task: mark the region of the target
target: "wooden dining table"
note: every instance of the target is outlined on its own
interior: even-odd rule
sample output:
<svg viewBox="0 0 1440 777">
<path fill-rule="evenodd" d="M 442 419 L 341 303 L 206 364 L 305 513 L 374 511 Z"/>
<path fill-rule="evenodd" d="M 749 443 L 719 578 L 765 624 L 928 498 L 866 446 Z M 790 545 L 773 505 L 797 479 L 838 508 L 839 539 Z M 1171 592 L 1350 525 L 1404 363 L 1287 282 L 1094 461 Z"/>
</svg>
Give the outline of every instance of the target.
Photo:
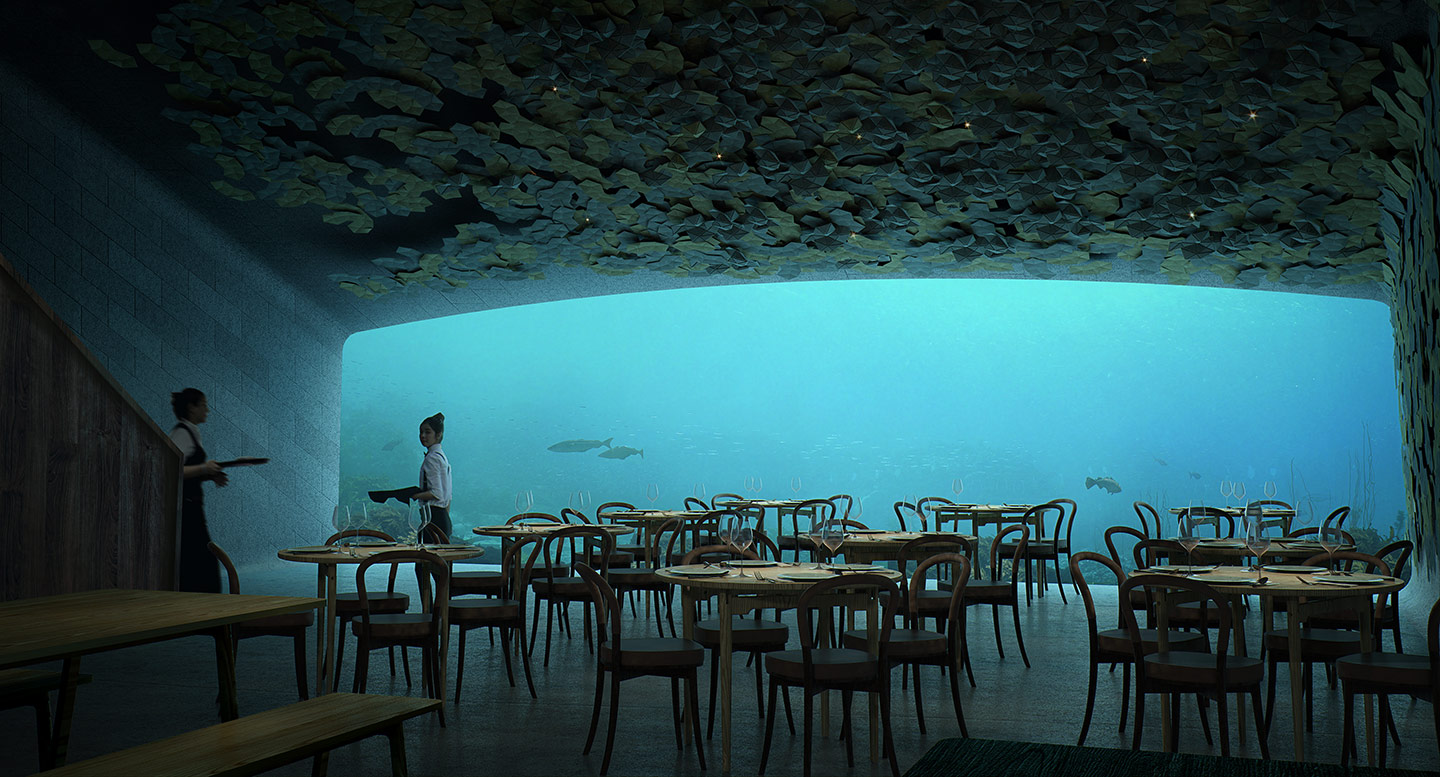
<svg viewBox="0 0 1440 777">
<path fill-rule="evenodd" d="M 107 589 L 0 602 L 0 670 L 62 659 L 62 683 L 58 696 L 50 764 L 64 765 L 82 657 L 89 654 L 205 633 L 215 638 L 221 720 L 228 721 L 238 718 L 233 643 L 229 627 L 248 620 L 315 609 L 323 603 L 319 598 L 141 590 Z"/>
<path fill-rule="evenodd" d="M 1405 580 L 1384 576 L 1374 583 L 1328 582 L 1347 579 L 1344 575 L 1328 579 L 1323 569 L 1318 572 L 1277 571 L 1279 564 L 1258 572 L 1239 566 L 1219 566 L 1200 572 L 1175 571 L 1183 568 L 1164 565 L 1136 571 L 1183 575 L 1208 584 L 1230 604 L 1235 631 L 1231 639 L 1236 655 L 1245 655 L 1246 649 L 1244 634 L 1245 597 L 1253 595 L 1260 598 L 1262 605 L 1262 635 L 1273 627 L 1273 603 L 1280 599 L 1286 603 L 1287 637 L 1294 754 L 1295 761 L 1304 761 L 1303 668 L 1301 661 L 1301 631 L 1304 620 L 1312 616 L 1341 611 L 1359 612 L 1361 652 L 1371 652 L 1373 603 L 1372 597 L 1391 593 L 1404 587 Z M 1194 598 L 1190 593 L 1174 590 L 1156 595 L 1158 633 L 1161 651 L 1167 650 L 1168 614 L 1171 607 Z M 1367 747 L 1370 763 L 1375 761 L 1372 699 L 1366 695 L 1364 704 Z M 1169 739 L 1168 706 L 1162 698 L 1162 736 L 1167 750 L 1174 746 Z M 1260 586 L 1254 583 L 1262 574 L 1266 582 Z M 1238 719 L 1243 720 L 1243 707 L 1237 707 Z"/>
<path fill-rule="evenodd" d="M 337 646 L 336 618 L 337 574 L 338 566 L 357 564 L 376 554 L 394 550 L 415 550 L 420 546 L 386 542 L 364 542 L 339 546 L 304 546 L 280 549 L 276 554 L 281 560 L 317 564 L 317 596 L 322 598 L 323 606 L 320 615 L 324 623 L 323 628 L 316 628 L 317 695 L 326 693 L 331 686 L 332 673 L 339 670 L 334 664 Z M 463 544 L 434 544 L 424 546 L 449 563 L 483 556 L 484 548 Z M 444 688 L 446 661 L 449 634 L 447 614 L 442 612 L 439 687 Z M 428 590 L 428 577 L 421 575 L 419 581 L 422 591 Z"/>
<path fill-rule="evenodd" d="M 721 773 L 731 772 L 732 732 L 732 617 L 763 609 L 794 609 L 804 592 L 818 579 L 827 579 L 837 574 L 857 573 L 878 574 L 898 580 L 901 573 L 879 567 L 849 569 L 825 575 L 814 563 L 775 563 L 769 566 L 728 568 L 724 564 L 661 568 L 657 573 L 659 577 L 680 587 L 682 592 L 683 635 L 694 640 L 696 604 L 713 596 L 717 601 L 716 613 L 720 624 L 719 675 L 721 742 Z M 872 653 L 878 646 L 878 605 L 873 593 L 827 596 L 828 604 L 866 611 Z M 872 764 L 879 761 L 879 726 L 877 701 L 872 693 L 869 708 Z M 827 724 L 827 699 L 822 696 L 821 715 L 823 737 Z M 819 626 L 822 640 L 828 638 L 829 618 L 821 618 Z M 787 579 L 791 574 L 800 577 L 809 574 L 811 579 Z M 715 575 L 714 569 L 724 570 Z"/>
<path fill-rule="evenodd" d="M 693 522 L 704 520 L 715 511 L 687 510 L 637 509 L 635 510 L 615 510 L 606 512 L 602 517 L 617 524 L 636 528 L 640 533 L 640 543 L 645 547 L 644 564 L 648 567 L 656 565 L 656 560 L 651 557 L 650 540 L 663 524 L 672 519 L 679 519 L 687 525 Z"/>
<path fill-rule="evenodd" d="M 957 546 L 963 547 L 967 556 L 974 557 L 978 541 L 977 536 L 950 532 L 907 532 L 876 529 L 862 530 L 851 529 L 847 533 L 836 555 L 843 555 L 847 563 L 873 564 L 877 562 L 898 560 L 899 551 L 910 541 L 924 537 L 953 539 Z M 812 545 L 818 545 L 811 535 L 802 535 L 802 542 Z"/>
</svg>

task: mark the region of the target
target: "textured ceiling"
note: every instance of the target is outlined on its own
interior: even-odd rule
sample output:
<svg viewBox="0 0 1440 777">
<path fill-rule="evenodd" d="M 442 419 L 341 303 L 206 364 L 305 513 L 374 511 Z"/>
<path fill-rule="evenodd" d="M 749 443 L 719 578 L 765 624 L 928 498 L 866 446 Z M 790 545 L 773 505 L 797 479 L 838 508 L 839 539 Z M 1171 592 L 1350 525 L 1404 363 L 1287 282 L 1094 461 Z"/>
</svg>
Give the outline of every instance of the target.
<svg viewBox="0 0 1440 777">
<path fill-rule="evenodd" d="M 335 236 L 374 234 L 332 280 L 362 298 L 417 284 L 449 289 L 480 277 L 538 278 L 557 264 L 611 274 L 650 269 L 681 276 L 793 277 L 845 269 L 908 274 L 1014 272 L 1035 277 L 1103 276 L 1117 270 L 1174 281 L 1316 288 L 1387 283 L 1382 229 L 1387 162 L 1403 163 L 1417 129 L 1391 116 L 1424 93 L 1425 81 L 1397 39 L 1418 3 L 1141 2 L 831 3 L 567 2 L 215 1 L 175 6 L 156 17 L 147 42 L 94 37 L 91 57 L 157 73 L 170 94 L 165 116 L 189 129 L 189 151 L 208 161 L 213 195 L 294 208 Z"/>
</svg>

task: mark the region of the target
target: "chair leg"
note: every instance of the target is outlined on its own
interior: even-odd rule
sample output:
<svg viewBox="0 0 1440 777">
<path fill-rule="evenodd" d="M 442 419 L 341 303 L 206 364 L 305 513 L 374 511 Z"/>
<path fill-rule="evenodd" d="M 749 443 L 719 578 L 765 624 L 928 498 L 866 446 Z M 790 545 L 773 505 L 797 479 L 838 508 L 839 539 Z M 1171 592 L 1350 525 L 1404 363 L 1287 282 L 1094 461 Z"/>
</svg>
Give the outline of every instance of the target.
<svg viewBox="0 0 1440 777">
<path fill-rule="evenodd" d="M 619 695 L 621 677 L 618 671 L 611 672 L 610 710 L 605 753 L 603 759 L 600 773 L 602 777 L 608 773 L 608 768 L 613 749 L 616 727 L 618 723 Z"/>
<path fill-rule="evenodd" d="M 540 612 L 541 601 L 541 597 L 537 595 L 534 602 L 532 622 L 530 632 L 530 641 L 528 651 L 531 655 L 533 653 L 538 636 L 538 624 Z"/>
<path fill-rule="evenodd" d="M 368 683 L 369 644 L 364 639 L 357 641 L 357 652 L 355 662 L 355 678 L 353 691 L 357 693 L 365 693 Z"/>
<path fill-rule="evenodd" d="M 555 617 L 556 604 L 554 600 L 547 601 L 547 616 L 546 641 L 544 658 L 542 666 L 547 667 L 550 655 L 551 641 L 551 632 Z"/>
<path fill-rule="evenodd" d="M 1143 728 L 1144 714 L 1144 696 L 1137 669 L 1135 703 L 1135 724 L 1132 728 L 1132 750 L 1137 752 L 1140 748 L 1141 736 Z"/>
<path fill-rule="evenodd" d="M 763 678 L 763 660 L 760 652 L 752 652 L 750 656 L 755 665 L 755 681 L 757 700 L 757 715 L 763 718 L 765 710 L 763 702 L 762 684 Z"/>
<path fill-rule="evenodd" d="M 401 646 L 401 660 L 407 688 L 408 689 L 412 686 L 412 682 L 409 662 L 408 657 L 408 646 Z"/>
<path fill-rule="evenodd" d="M 948 673 L 949 677 L 952 699 L 958 726 L 962 737 L 968 738 L 968 734 L 964 720 L 962 707 L 959 694 L 959 668 L 952 667 Z"/>
<path fill-rule="evenodd" d="M 596 675 L 596 683 L 591 722 L 584 747 L 581 755 L 588 755 L 591 750 L 597 729 L 603 695 L 605 672 L 597 668 Z"/>
<path fill-rule="evenodd" d="M 519 632 L 519 651 L 527 682 L 529 692 L 533 699 L 538 698 L 534 687 L 530 663 L 529 653 L 525 649 L 525 633 L 523 612 L 522 612 L 515 630 Z"/>
<path fill-rule="evenodd" d="M 510 687 L 515 687 L 515 683 L 509 646 L 510 638 L 507 628 L 501 627 L 501 633 L 502 653 Z M 493 629 L 486 629 L 493 634 Z"/>
<path fill-rule="evenodd" d="M 769 686 L 769 692 L 770 702 L 765 727 L 765 735 L 760 764 L 757 774 L 763 775 L 768 761 L 773 733 L 776 711 L 776 706 L 778 687 L 778 681 L 772 677 Z M 788 692 L 787 694 L 787 710 L 788 708 Z"/>
<path fill-rule="evenodd" d="M 1179 752 L 1180 740 L 1180 693 L 1170 693 L 1171 721 L 1171 746 L 1165 752 Z"/>
<path fill-rule="evenodd" d="M 687 708 L 692 727 L 692 735 L 694 740 L 698 762 L 702 770 L 706 769 L 704 754 L 704 747 L 700 735 L 700 728 L 698 716 L 698 678 L 696 672 L 693 668 L 685 679 L 686 699 Z"/>
<path fill-rule="evenodd" d="M 923 708 L 920 674 L 920 665 L 917 663 L 912 664 L 914 679 L 914 692 L 919 732 L 923 735 L 927 734 L 925 724 Z M 902 676 L 905 674 L 903 666 L 902 668 Z"/>
<path fill-rule="evenodd" d="M 1305 731 L 1313 734 L 1313 663 L 1307 662 L 1304 666 L 1301 692 L 1305 702 Z"/>
<path fill-rule="evenodd" d="M 1204 695 L 1197 694 L 1197 711 L 1199 716 L 1203 734 L 1205 738 L 1207 746 L 1213 746 L 1213 740 L 1209 723 L 1208 714 L 1208 701 Z"/>
<path fill-rule="evenodd" d="M 891 704 L 888 680 L 882 680 L 884 686 L 879 695 L 880 699 L 880 714 L 882 727 L 883 747 L 883 754 L 890 760 L 892 777 L 899 777 L 898 761 L 893 738 L 893 729 L 891 721 Z M 919 685 L 917 680 L 916 688 L 918 693 Z"/>
<path fill-rule="evenodd" d="M 803 761 L 803 777 L 811 777 L 812 734 L 811 729 L 813 713 L 813 696 L 808 688 L 804 688 L 803 711 L 804 716 L 803 727 L 804 738 Z"/>
<path fill-rule="evenodd" d="M 671 680 L 672 710 L 672 720 L 676 743 L 677 751 L 683 751 L 683 736 L 681 727 L 680 684 L 680 678 L 672 675 Z"/>
<path fill-rule="evenodd" d="M 1276 674 L 1278 662 L 1273 651 L 1267 657 L 1268 664 L 1266 673 L 1267 677 L 1267 685 L 1265 710 L 1265 729 L 1268 731 L 1273 721 L 1275 700 L 1276 700 Z"/>
<path fill-rule="evenodd" d="M 297 683 L 300 700 L 304 701 L 309 699 L 306 666 L 305 629 L 301 628 L 293 635 L 293 643 Z"/>
<path fill-rule="evenodd" d="M 852 711 L 854 694 L 850 691 L 843 691 L 842 696 L 842 734 L 845 740 L 847 763 L 848 767 L 854 768 L 853 745 L 854 736 L 852 728 L 853 724 Z"/>
<path fill-rule="evenodd" d="M 339 691 L 339 684 L 340 668 L 343 664 L 343 657 L 346 639 L 345 638 L 344 620 L 341 620 L 342 628 L 338 630 L 336 659 L 333 666 L 332 691 Z"/>
<path fill-rule="evenodd" d="M 1227 709 L 1228 703 L 1228 694 L 1221 692 L 1216 694 L 1217 698 L 1219 733 L 1221 745 L 1221 750 L 1222 756 L 1229 756 L 1230 752 Z"/>
<path fill-rule="evenodd" d="M 1001 640 L 1000 629 L 998 621 L 998 605 L 992 605 L 992 622 L 994 629 L 995 640 L 997 648 L 997 652 L 1000 658 L 1004 659 L 1003 646 Z"/>
<path fill-rule="evenodd" d="M 1024 645 L 1020 626 L 1018 605 L 1011 608 L 1015 631 L 1019 648 L 1023 662 L 1028 669 L 1031 666 Z"/>
<path fill-rule="evenodd" d="M 460 701 L 461 691 L 463 684 L 463 673 L 466 650 L 465 646 L 466 640 L 467 629 L 461 627 L 459 631 L 455 677 L 456 683 L 454 701 L 457 705 Z"/>
<path fill-rule="evenodd" d="M 710 649 L 710 679 L 706 738 L 713 738 L 718 683 L 717 670 L 719 658 L 718 647 Z"/>
<path fill-rule="evenodd" d="M 1269 760 L 1268 739 L 1268 730 L 1263 727 L 1260 700 L 1260 693 L 1258 684 L 1250 690 L 1251 702 L 1256 729 L 1258 742 L 1263 760 Z"/>
<path fill-rule="evenodd" d="M 1058 552 L 1053 561 L 1057 579 L 1057 590 L 1058 588 L 1062 599 L 1062 604 L 1068 604 L 1064 590 L 1063 580 L 1061 579 L 1059 561 L 1059 555 Z"/>
<path fill-rule="evenodd" d="M 1082 726 L 1076 746 L 1083 746 L 1087 736 L 1093 712 L 1098 679 L 1098 664 L 1092 655 L 1090 663 L 1089 680 L 1086 706 L 1082 721 Z M 1123 731 L 1123 712 L 1121 725 Z"/>
<path fill-rule="evenodd" d="M 1123 665 L 1121 709 L 1119 725 L 1118 730 L 1122 733 L 1125 729 L 1128 711 L 1130 695 L 1131 673 L 1131 666 L 1128 662 Z"/>
</svg>

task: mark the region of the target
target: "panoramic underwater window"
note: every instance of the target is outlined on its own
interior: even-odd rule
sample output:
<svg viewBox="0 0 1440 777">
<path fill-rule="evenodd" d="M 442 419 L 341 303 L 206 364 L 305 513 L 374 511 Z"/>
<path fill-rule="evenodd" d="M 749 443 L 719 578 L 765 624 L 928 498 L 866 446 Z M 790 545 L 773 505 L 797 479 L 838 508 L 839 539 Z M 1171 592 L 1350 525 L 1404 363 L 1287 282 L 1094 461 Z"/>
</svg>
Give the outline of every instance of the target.
<svg viewBox="0 0 1440 777">
<path fill-rule="evenodd" d="M 751 284 L 585 298 L 460 315 L 354 334 L 343 349 L 340 505 L 351 507 L 355 520 L 404 536 L 405 518 L 399 503 L 370 504 L 366 491 L 415 485 L 424 451 L 416 435 L 421 419 L 445 413 L 443 447 L 453 468 L 454 539 L 488 545 L 469 530 L 529 509 L 552 513 L 614 500 L 679 509 L 685 497 L 726 492 L 777 499 L 851 494 L 860 520 L 874 528 L 895 526 L 894 501 L 929 495 L 976 503 L 1037 503 L 1062 496 L 1077 500 L 1076 549 L 1103 549 L 1102 529 L 1115 523 L 1138 524 L 1130 503 L 1142 499 L 1160 508 L 1233 504 L 1270 493 L 1297 506 L 1297 526 L 1316 525 L 1336 506 L 1353 507 L 1346 527 L 1364 548 L 1402 531 L 1404 506 L 1393 336 L 1388 308 L 1379 302 L 1313 295 L 1164 285 L 1032 280 L 866 280 Z"/>
</svg>

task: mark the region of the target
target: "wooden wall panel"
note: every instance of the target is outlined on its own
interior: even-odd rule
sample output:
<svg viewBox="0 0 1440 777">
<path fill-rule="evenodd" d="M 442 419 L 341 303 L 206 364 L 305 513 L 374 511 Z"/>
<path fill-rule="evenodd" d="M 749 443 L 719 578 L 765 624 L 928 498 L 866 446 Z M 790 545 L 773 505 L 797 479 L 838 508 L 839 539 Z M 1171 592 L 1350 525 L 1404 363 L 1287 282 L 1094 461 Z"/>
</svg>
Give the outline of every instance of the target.
<svg viewBox="0 0 1440 777">
<path fill-rule="evenodd" d="M 104 588 L 169 589 L 176 583 L 180 462 L 178 449 L 50 309 L 0 255 L 0 600 Z"/>
</svg>

